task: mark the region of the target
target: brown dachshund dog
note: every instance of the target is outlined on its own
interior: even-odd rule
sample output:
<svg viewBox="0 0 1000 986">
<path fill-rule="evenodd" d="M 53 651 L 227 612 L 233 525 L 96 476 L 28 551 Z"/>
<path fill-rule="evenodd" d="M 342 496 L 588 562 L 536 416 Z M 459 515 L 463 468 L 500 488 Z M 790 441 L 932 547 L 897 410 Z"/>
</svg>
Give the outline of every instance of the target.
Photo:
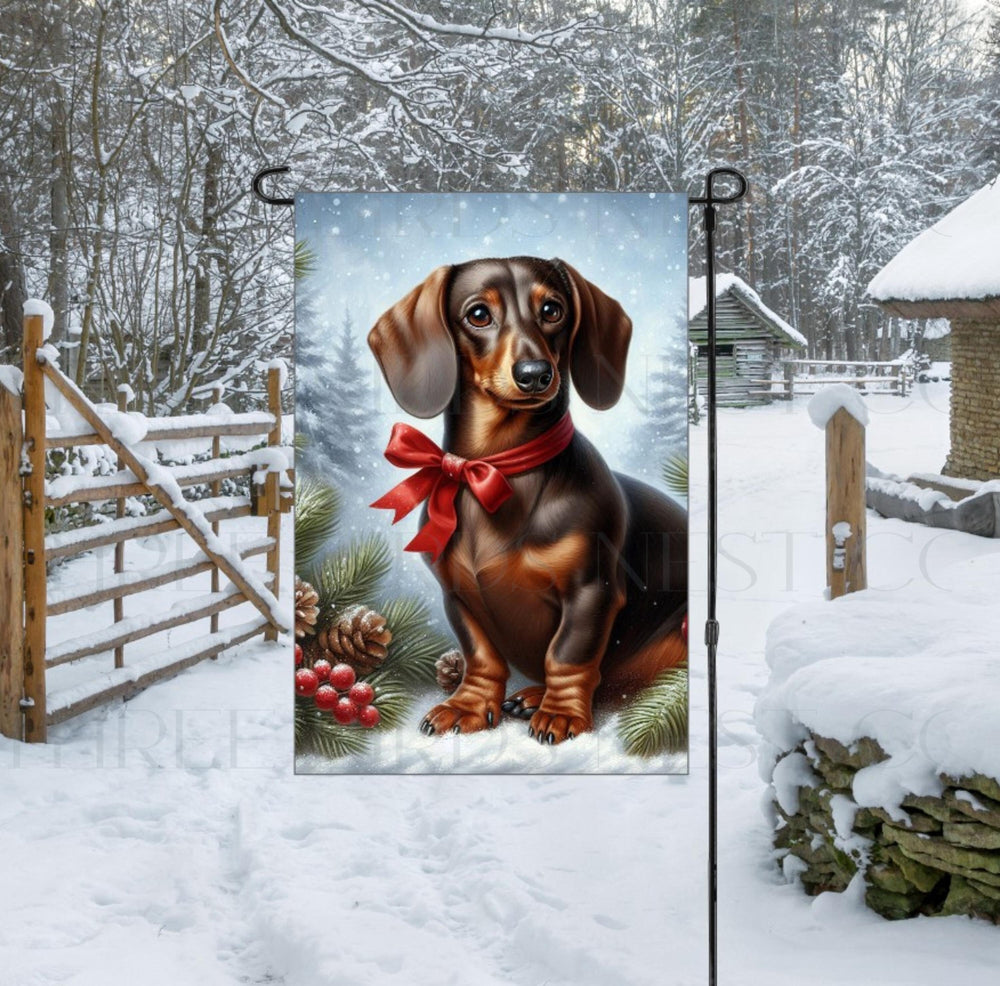
<svg viewBox="0 0 1000 986">
<path fill-rule="evenodd" d="M 530 733 L 541 742 L 558 743 L 593 728 L 593 701 L 619 702 L 652 682 L 658 673 L 687 659 L 682 625 L 687 607 L 687 513 L 665 495 L 634 479 L 612 472 L 590 442 L 577 432 L 565 449 L 540 466 L 508 478 L 514 493 L 492 514 L 464 487 L 456 497 L 457 529 L 431 567 L 443 590 L 445 609 L 465 656 L 465 674 L 456 692 L 429 711 L 420 728 L 426 733 L 471 732 L 498 726 L 502 712 L 530 720 Z M 445 413 L 443 449 L 464 459 L 482 458 L 520 446 L 545 433 L 567 414 L 571 381 L 584 402 L 599 410 L 614 406 L 622 392 L 632 322 L 619 304 L 562 261 L 518 257 L 480 260 L 439 268 L 378 320 L 367 338 L 396 401 L 408 412 L 423 419 Z M 541 684 L 505 697 L 511 667 Z"/>
</svg>

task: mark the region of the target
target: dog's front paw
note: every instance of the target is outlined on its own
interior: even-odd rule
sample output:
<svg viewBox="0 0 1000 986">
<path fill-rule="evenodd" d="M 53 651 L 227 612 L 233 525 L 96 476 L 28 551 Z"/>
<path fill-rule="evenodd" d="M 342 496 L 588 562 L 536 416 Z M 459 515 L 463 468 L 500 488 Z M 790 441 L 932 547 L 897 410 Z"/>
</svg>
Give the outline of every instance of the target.
<svg viewBox="0 0 1000 986">
<path fill-rule="evenodd" d="M 593 726 L 592 716 L 582 714 L 579 709 L 562 709 L 543 700 L 542 704 L 530 719 L 529 734 L 541 743 L 556 744 L 591 730 Z"/>
<path fill-rule="evenodd" d="M 529 686 L 518 691 L 506 699 L 502 705 L 503 712 L 512 717 L 525 720 L 530 719 L 540 706 L 544 695 L 544 686 Z"/>
<path fill-rule="evenodd" d="M 444 702 L 432 708 L 420 724 L 420 730 L 426 735 L 439 735 L 450 731 L 454 733 L 470 733 L 492 728 L 500 723 L 500 700 L 476 698 L 472 701 L 454 696 Z"/>
</svg>

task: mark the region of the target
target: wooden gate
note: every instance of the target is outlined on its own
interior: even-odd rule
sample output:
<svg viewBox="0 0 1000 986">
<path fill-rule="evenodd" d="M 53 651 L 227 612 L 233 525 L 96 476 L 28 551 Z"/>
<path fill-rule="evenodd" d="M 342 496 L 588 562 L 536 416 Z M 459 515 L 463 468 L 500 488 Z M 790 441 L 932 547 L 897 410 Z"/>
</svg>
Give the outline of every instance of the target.
<svg viewBox="0 0 1000 986">
<path fill-rule="evenodd" d="M 121 397 L 118 415 L 100 411 L 56 365 L 51 348 L 43 347 L 41 316 L 25 318 L 23 404 L 0 380 L 0 549 L 0 589 L 3 593 L 0 633 L 0 733 L 28 741 L 45 741 L 47 728 L 116 698 L 126 699 L 154 683 L 262 633 L 270 640 L 289 627 L 278 606 L 281 514 L 291 507 L 291 472 L 278 465 L 274 449 L 281 444 L 280 369 L 267 370 L 268 410 L 211 419 L 204 415 L 142 419 L 141 435 L 133 430 Z M 45 490 L 46 450 L 104 445 L 117 457 L 118 472 L 106 477 L 72 477 Z M 196 555 L 166 564 L 151 572 L 130 572 L 124 567 L 127 541 L 177 530 L 185 532 L 200 550 Z M 122 599 L 204 572 L 211 572 L 211 593 L 159 614 L 150 611 L 125 619 Z M 91 584 L 81 583 L 51 591 L 46 582 L 46 563 L 112 545 L 115 549 L 114 575 Z M 46 619 L 111 601 L 114 621 L 65 643 L 46 647 Z M 106 500 L 116 500 L 116 519 L 91 526 L 45 535 L 45 508 Z M 166 467 L 136 450 L 137 443 L 211 438 L 212 459 L 186 466 Z M 202 619 L 209 619 L 209 633 L 161 654 L 142 654 L 126 662 L 126 644 Z M 108 652 L 114 663 L 89 680 L 48 691 L 46 670 Z M 45 382 L 53 387 L 85 423 L 80 434 L 46 433 Z M 219 538 L 220 522 L 252 515 L 266 518 L 266 534 L 233 551 Z M 266 436 L 267 447 L 223 457 L 220 439 L 228 436 Z M 246 624 L 219 629 L 219 613 L 243 603 L 251 603 L 258 615 Z M 126 497 L 151 495 L 162 509 L 145 516 L 125 516 Z M 250 478 L 251 496 L 220 496 L 223 481 L 240 477 Z M 208 500 L 186 500 L 181 489 L 200 484 L 210 487 Z M 245 564 L 247 557 L 266 553 L 266 576 L 262 578 Z M 220 592 L 222 574 L 233 586 Z"/>
</svg>

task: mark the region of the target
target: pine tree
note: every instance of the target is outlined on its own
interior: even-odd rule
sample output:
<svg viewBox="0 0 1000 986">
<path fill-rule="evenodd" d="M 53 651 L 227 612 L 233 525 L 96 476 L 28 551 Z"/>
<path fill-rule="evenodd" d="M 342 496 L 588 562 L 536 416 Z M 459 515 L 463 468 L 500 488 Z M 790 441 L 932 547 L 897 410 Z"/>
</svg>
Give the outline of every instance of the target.
<svg viewBox="0 0 1000 986">
<path fill-rule="evenodd" d="M 670 340 L 651 366 L 647 378 L 646 400 L 643 420 L 631 431 L 626 458 L 630 470 L 648 481 L 661 479 L 660 464 L 668 458 L 687 458 L 688 394 L 687 339 L 684 330 L 666 333 Z"/>
<path fill-rule="evenodd" d="M 334 479 L 348 492 L 370 488 L 370 482 L 381 460 L 373 388 L 362 360 L 362 352 L 350 312 L 346 309 L 331 355 L 323 344 L 324 326 L 315 317 L 313 306 L 306 287 L 302 305 L 297 307 L 297 428 L 306 440 L 301 459 L 306 474 Z"/>
<path fill-rule="evenodd" d="M 337 438 L 336 446 L 330 449 L 329 454 L 334 466 L 350 478 L 365 479 L 371 475 L 371 462 L 379 456 L 380 451 L 377 447 L 377 434 L 373 419 L 374 400 L 371 380 L 360 359 L 361 352 L 350 311 L 346 310 L 334 352 L 334 365 L 336 369 L 336 378 L 331 400 L 332 422 Z"/>
</svg>

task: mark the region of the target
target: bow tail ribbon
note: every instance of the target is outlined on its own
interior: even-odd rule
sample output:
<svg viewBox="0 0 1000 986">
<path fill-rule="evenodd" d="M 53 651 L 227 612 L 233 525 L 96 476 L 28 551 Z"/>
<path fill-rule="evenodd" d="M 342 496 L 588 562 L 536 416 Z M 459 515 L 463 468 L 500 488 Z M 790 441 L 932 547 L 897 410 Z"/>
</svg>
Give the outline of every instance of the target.
<svg viewBox="0 0 1000 986">
<path fill-rule="evenodd" d="M 428 465 L 398 484 L 369 506 L 374 508 L 394 510 L 393 524 L 397 523 L 432 493 L 441 478 L 445 478 L 438 468 Z"/>
<path fill-rule="evenodd" d="M 455 501 L 459 488 L 459 482 L 441 473 L 430 491 L 427 510 L 428 520 L 413 539 L 407 544 L 405 550 L 417 552 L 429 552 L 436 561 L 457 527 L 457 517 Z"/>
</svg>

